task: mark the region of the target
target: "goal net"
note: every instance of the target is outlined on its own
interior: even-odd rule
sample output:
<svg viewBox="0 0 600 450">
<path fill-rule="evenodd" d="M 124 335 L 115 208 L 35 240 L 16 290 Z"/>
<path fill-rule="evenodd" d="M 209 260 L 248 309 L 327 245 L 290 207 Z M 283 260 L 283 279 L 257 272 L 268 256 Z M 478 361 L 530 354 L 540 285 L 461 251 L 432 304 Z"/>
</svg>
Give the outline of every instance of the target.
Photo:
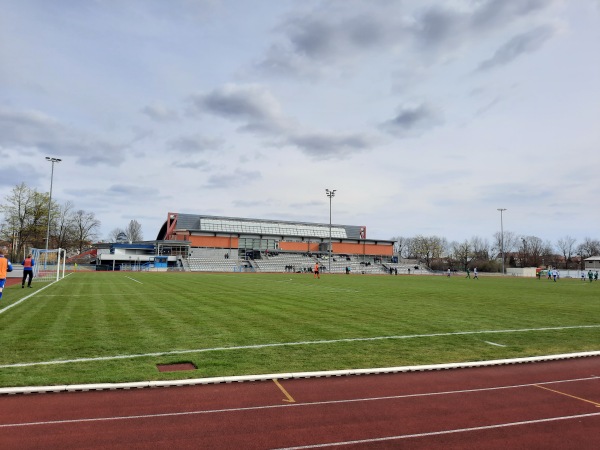
<svg viewBox="0 0 600 450">
<path fill-rule="evenodd" d="M 32 249 L 31 253 L 35 263 L 33 270 L 34 278 L 38 281 L 57 281 L 65 277 L 65 270 L 66 250 L 58 248 L 60 249 Z"/>
</svg>

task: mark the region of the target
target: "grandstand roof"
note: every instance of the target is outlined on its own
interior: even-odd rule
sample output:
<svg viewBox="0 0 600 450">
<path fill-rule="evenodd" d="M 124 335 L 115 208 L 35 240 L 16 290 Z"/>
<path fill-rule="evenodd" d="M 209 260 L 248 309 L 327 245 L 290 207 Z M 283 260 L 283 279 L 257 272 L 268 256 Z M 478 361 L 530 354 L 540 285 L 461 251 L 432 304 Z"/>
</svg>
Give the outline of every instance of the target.
<svg viewBox="0 0 600 450">
<path fill-rule="evenodd" d="M 177 213 L 169 213 L 169 219 L 176 219 L 175 230 L 186 230 L 192 232 L 200 232 L 263 235 L 280 236 L 297 236 L 325 238 L 329 236 L 330 225 L 322 223 L 299 222 L 291 221 L 244 218 Z M 331 224 L 331 237 L 345 239 L 365 239 L 365 226 Z M 167 232 L 168 219 L 162 227 L 157 239 L 164 239 Z"/>
</svg>

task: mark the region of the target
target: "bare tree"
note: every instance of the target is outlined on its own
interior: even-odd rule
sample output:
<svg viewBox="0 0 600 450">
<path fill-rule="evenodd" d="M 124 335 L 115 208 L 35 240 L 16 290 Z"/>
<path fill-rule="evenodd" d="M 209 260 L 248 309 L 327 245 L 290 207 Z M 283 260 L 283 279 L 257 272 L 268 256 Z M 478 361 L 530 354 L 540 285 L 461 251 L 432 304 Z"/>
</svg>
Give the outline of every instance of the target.
<svg viewBox="0 0 600 450">
<path fill-rule="evenodd" d="M 418 258 L 424 260 L 427 266 L 431 266 L 432 259 L 440 259 L 447 249 L 447 242 L 445 238 L 441 238 L 437 236 L 431 236 L 427 237 L 423 236 L 416 236 L 413 241 L 413 250 L 415 251 Z"/>
<path fill-rule="evenodd" d="M 458 264 L 461 269 L 465 269 L 469 264 L 472 258 L 472 251 L 471 244 L 466 240 L 461 243 L 455 242 L 452 245 L 452 250 L 454 257 L 458 263 Z"/>
<path fill-rule="evenodd" d="M 481 238 L 477 236 L 471 237 L 471 245 L 473 253 L 474 258 L 484 261 L 488 261 L 490 259 L 491 247 L 488 240 Z"/>
<path fill-rule="evenodd" d="M 561 252 L 564 258 L 565 262 L 565 269 L 568 269 L 575 247 L 576 239 L 568 235 L 561 238 L 557 241 L 557 247 Z"/>
<path fill-rule="evenodd" d="M 534 236 L 522 236 L 521 238 L 522 244 L 519 250 L 521 257 L 521 267 L 537 267 L 545 263 L 544 256 L 552 252 L 551 248 L 549 249 L 547 245 L 545 245 L 541 238 Z"/>
<path fill-rule="evenodd" d="M 120 236 L 122 235 L 126 235 L 124 230 L 120 228 L 115 228 L 108 234 L 108 238 L 109 242 L 117 242 L 120 240 Z"/>
<path fill-rule="evenodd" d="M 580 268 L 583 269 L 584 267 L 584 259 L 589 257 L 596 256 L 600 255 L 600 241 L 587 237 L 585 237 L 583 241 L 577 248 L 577 250 L 580 256 Z"/>
<path fill-rule="evenodd" d="M 93 240 L 97 238 L 97 233 L 101 223 L 100 221 L 96 219 L 93 212 L 88 212 L 81 210 L 79 210 L 74 213 L 72 220 L 73 237 L 78 249 L 79 253 L 83 252 L 83 249 L 91 244 Z"/>
<path fill-rule="evenodd" d="M 394 247 L 396 252 L 400 258 L 408 258 L 409 254 L 410 242 L 411 239 L 405 237 L 400 236 L 396 237 L 393 237 L 391 240 L 395 241 Z"/>
<path fill-rule="evenodd" d="M 70 249 L 72 246 L 72 229 L 73 231 L 72 224 L 73 216 L 72 211 L 74 207 L 72 202 L 68 201 L 63 205 L 59 207 L 58 212 L 53 228 L 55 230 L 56 242 L 56 247 L 61 248 Z"/>
<path fill-rule="evenodd" d="M 125 230 L 126 235 L 129 242 L 134 242 L 143 240 L 143 235 L 141 229 L 141 225 L 135 220 L 131 220 L 129 224 Z"/>
</svg>

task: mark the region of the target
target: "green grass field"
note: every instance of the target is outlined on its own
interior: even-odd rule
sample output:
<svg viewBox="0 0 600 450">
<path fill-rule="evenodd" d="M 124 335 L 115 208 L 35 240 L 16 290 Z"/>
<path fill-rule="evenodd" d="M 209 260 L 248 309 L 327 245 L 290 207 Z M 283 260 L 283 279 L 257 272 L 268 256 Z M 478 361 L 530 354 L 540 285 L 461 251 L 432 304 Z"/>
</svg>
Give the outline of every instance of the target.
<svg viewBox="0 0 600 450">
<path fill-rule="evenodd" d="M 208 274 L 135 272 L 131 273 L 75 273 L 47 287 L 34 281 L 35 289 L 5 288 L 0 310 L 32 295 L 17 305 L 0 313 L 0 387 L 139 381 L 290 372 L 399 366 L 484 360 L 600 350 L 600 283 L 566 279 L 555 282 L 545 280 L 492 277 L 471 280 L 460 277 L 428 276 L 388 276 L 332 275 L 316 280 L 309 274 Z M 159 372 L 156 365 L 192 361 L 199 369 L 187 372 Z"/>
</svg>

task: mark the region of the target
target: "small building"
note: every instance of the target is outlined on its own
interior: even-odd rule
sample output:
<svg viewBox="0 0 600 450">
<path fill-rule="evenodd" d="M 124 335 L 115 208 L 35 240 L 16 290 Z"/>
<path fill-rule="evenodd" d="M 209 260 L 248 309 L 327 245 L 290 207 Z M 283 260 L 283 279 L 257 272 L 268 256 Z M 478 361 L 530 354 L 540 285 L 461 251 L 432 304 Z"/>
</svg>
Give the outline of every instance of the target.
<svg viewBox="0 0 600 450">
<path fill-rule="evenodd" d="M 600 256 L 594 256 L 592 257 L 586 258 L 584 261 L 585 266 L 585 270 L 592 270 L 590 269 L 600 270 Z"/>
</svg>

